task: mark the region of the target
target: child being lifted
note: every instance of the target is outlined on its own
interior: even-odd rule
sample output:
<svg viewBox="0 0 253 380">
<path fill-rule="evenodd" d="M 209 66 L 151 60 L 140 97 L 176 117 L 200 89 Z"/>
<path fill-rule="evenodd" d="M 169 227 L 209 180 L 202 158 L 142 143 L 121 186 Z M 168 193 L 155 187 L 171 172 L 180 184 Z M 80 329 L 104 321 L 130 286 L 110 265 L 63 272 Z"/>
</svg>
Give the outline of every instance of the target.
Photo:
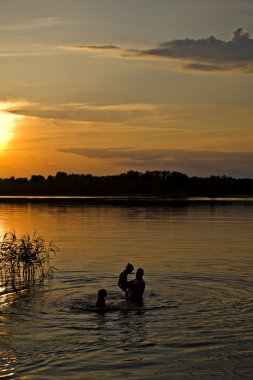
<svg viewBox="0 0 253 380">
<path fill-rule="evenodd" d="M 119 277 L 118 284 L 118 285 L 126 294 L 126 298 L 128 295 L 128 282 L 127 278 L 128 274 L 131 274 L 134 269 L 134 266 L 132 264 L 128 263 L 124 271 L 122 271 Z"/>
</svg>

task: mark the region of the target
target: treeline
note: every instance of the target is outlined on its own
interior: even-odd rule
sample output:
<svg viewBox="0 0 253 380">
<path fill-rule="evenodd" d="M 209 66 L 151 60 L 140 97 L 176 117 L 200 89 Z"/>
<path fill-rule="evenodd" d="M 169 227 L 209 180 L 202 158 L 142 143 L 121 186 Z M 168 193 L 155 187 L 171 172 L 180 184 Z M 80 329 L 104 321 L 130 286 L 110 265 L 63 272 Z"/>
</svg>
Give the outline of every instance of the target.
<svg viewBox="0 0 253 380">
<path fill-rule="evenodd" d="M 116 175 L 100 176 L 96 176 L 89 174 L 68 174 L 64 172 L 59 172 L 54 176 L 50 175 L 46 178 L 41 175 L 32 175 L 30 179 L 26 178 L 17 178 L 13 177 L 7 178 L 0 178 L 0 195 L 85 195 L 89 196 L 110 195 L 152 195 L 156 194 L 165 195 L 189 195 L 216 196 L 239 195 L 253 195 L 253 179 L 247 178 L 238 179 L 226 176 L 194 177 L 190 177 L 185 174 L 179 172 L 161 171 L 147 171 L 144 173 L 136 171 L 127 171 L 129 172 Z"/>
</svg>

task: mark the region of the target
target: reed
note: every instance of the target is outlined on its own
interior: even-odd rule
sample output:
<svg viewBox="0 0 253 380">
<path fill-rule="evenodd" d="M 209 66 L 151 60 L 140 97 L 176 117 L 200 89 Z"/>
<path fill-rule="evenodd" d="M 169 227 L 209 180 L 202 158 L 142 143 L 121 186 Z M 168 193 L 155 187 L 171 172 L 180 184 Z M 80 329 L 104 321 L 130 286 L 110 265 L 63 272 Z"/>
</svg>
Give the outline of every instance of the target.
<svg viewBox="0 0 253 380">
<path fill-rule="evenodd" d="M 15 232 L 7 232 L 2 238 L 0 242 L 0 285 L 6 289 L 11 289 L 17 291 L 26 288 L 30 288 L 39 283 L 43 283 L 44 279 L 53 277 L 55 268 L 51 266 L 50 261 L 51 255 L 55 254 L 56 248 L 53 242 L 46 243 L 43 238 L 35 233 L 31 236 L 26 234 L 19 238 L 17 237 Z"/>
</svg>

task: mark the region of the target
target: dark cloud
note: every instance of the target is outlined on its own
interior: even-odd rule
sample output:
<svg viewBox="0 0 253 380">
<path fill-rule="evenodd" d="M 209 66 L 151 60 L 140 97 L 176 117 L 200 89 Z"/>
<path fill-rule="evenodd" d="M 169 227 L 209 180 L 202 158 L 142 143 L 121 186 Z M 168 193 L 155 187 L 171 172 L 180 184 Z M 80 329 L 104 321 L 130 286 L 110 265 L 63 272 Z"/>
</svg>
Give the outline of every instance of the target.
<svg viewBox="0 0 253 380">
<path fill-rule="evenodd" d="M 184 64 L 184 69 L 186 69 L 198 71 L 204 71 L 208 72 L 223 71 L 228 70 L 228 68 L 223 67 L 225 66 L 215 64 L 211 64 L 195 63 L 190 63 L 188 64 Z"/>
<path fill-rule="evenodd" d="M 99 50 L 112 50 L 116 49 L 114 50 L 121 49 L 118 46 L 114 45 L 78 45 L 74 47 L 82 49 Z"/>
<path fill-rule="evenodd" d="M 184 68 L 195 70 L 213 71 L 237 69 L 248 71 L 253 71 L 253 40 L 248 33 L 241 26 L 232 33 L 232 39 L 229 41 L 225 41 L 217 39 L 213 36 L 205 39 L 194 39 L 174 40 L 160 44 L 158 48 L 145 50 L 141 54 L 155 57 L 175 59 L 180 59 L 184 61 L 189 61 L 189 63 L 186 62 Z"/>
<path fill-rule="evenodd" d="M 253 170 L 252 166 L 253 158 L 253 152 L 226 152 L 204 151 L 192 151 L 168 149 L 152 149 L 116 148 L 109 149 L 77 148 L 68 148 L 64 149 L 58 149 L 59 152 L 79 155 L 87 158 L 102 159 L 127 169 L 150 170 L 172 170 L 181 171 L 191 175 L 229 175 L 237 177 L 253 177 Z"/>
<path fill-rule="evenodd" d="M 234 41 L 243 40 L 249 40 L 250 38 L 250 36 L 248 32 L 246 31 L 241 27 L 237 28 L 232 34 L 233 34 L 233 39 Z"/>
<path fill-rule="evenodd" d="M 86 45 L 74 46 L 71 48 L 86 51 L 100 51 L 104 53 L 111 54 L 115 53 L 118 57 L 127 58 L 144 59 L 146 58 L 175 60 L 181 64 L 185 70 L 204 71 L 206 72 L 238 70 L 244 72 L 253 72 L 253 41 L 248 32 L 241 27 L 239 27 L 233 31 L 231 40 L 225 41 L 218 39 L 213 36 L 201 39 L 188 39 L 174 40 L 162 43 L 156 47 L 151 49 L 124 49 L 118 46 L 112 45 L 94 45 L 90 46 Z"/>
</svg>

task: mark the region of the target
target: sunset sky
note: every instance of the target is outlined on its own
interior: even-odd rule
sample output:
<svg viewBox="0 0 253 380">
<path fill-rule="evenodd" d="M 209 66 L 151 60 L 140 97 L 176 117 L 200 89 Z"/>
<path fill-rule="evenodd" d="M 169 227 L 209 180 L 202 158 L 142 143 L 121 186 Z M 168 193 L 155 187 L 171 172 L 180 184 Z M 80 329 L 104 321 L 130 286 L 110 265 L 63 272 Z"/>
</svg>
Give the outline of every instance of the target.
<svg viewBox="0 0 253 380">
<path fill-rule="evenodd" d="M 53 175 L 58 171 L 70 173 L 113 174 L 134 170 L 175 170 L 191 175 L 208 176 L 214 174 L 253 178 L 253 0 L 37 0 L 0 0 L 0 177 L 29 177 L 34 174 Z"/>
</svg>

